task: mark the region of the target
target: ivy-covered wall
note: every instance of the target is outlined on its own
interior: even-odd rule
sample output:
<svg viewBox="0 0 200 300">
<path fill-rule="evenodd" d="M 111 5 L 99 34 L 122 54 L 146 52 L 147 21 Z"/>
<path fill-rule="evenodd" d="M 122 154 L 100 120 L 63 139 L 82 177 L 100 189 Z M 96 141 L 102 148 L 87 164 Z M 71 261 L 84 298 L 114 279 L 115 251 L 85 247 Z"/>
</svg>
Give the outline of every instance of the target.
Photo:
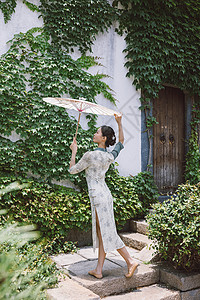
<svg viewBox="0 0 200 300">
<path fill-rule="evenodd" d="M 37 39 L 39 44 L 35 45 L 31 52 L 24 50 L 24 55 L 20 57 L 22 64 L 31 64 L 31 68 L 25 71 L 31 74 L 31 78 L 25 85 L 30 85 L 30 81 L 39 86 L 34 87 L 34 94 L 37 90 L 37 101 L 41 101 L 42 95 L 46 89 L 45 94 L 49 96 L 53 95 L 57 92 L 60 96 L 63 92 L 73 97 L 84 97 L 91 101 L 95 100 L 99 103 L 120 111 L 124 112 L 124 119 L 123 123 L 125 131 L 125 148 L 122 156 L 118 158 L 119 166 L 119 170 L 122 175 L 136 174 L 141 170 L 140 149 L 140 112 L 138 108 L 140 104 L 139 99 L 140 95 L 132 85 L 132 80 L 126 77 L 126 69 L 124 66 L 124 54 L 122 54 L 124 47 L 124 38 L 120 37 L 115 31 L 113 27 L 109 27 L 108 32 L 104 31 L 98 33 L 92 47 L 92 55 L 97 56 L 96 60 L 99 65 L 95 65 L 93 59 L 82 59 L 78 67 L 73 60 L 80 58 L 81 54 L 76 47 L 72 48 L 74 52 L 69 52 L 72 61 L 61 53 L 56 53 L 56 61 L 57 67 L 50 66 L 50 56 L 45 59 L 46 53 L 50 50 L 48 37 L 44 33 L 40 36 L 39 31 L 34 33 L 30 31 L 28 34 L 20 34 L 15 41 L 15 45 L 11 51 L 18 51 L 21 43 L 28 41 L 31 46 L 34 42 L 33 36 L 38 35 Z M 43 164 L 45 171 L 41 169 L 40 175 L 46 175 L 49 166 L 44 167 L 48 159 L 50 164 L 55 161 L 56 166 L 52 172 L 50 176 L 59 179 L 66 179 L 67 164 L 69 163 L 70 151 L 68 152 L 67 148 L 70 143 L 72 136 L 71 124 L 68 120 L 68 113 L 65 124 L 68 122 L 70 129 L 67 133 L 67 127 L 63 128 L 63 123 L 59 125 L 57 120 L 55 130 L 56 140 L 60 133 L 62 140 L 66 140 L 65 144 L 57 146 L 57 151 L 62 150 L 65 156 L 59 152 L 58 156 L 62 158 L 58 165 L 55 157 L 50 159 L 46 152 L 46 147 L 40 143 L 37 150 L 33 152 L 30 147 L 25 150 L 31 153 L 27 158 L 25 170 L 30 169 L 34 172 L 40 171 L 39 165 Z M 21 1 L 17 1 L 17 5 L 10 21 L 5 24 L 2 15 L 1 22 L 4 30 L 2 33 L 3 41 L 10 40 L 15 33 L 24 32 L 34 27 L 43 27 L 43 17 L 37 18 L 41 14 L 36 11 L 32 11 Z M 80 147 L 79 158 L 85 150 L 92 147 L 91 140 L 92 131 L 80 133 L 79 141 L 86 136 L 88 139 L 83 142 L 83 148 Z M 113 118 L 99 116 L 96 127 L 102 124 L 108 124 L 117 130 L 117 125 Z M 10 123 L 9 115 L 6 126 L 6 120 L 2 123 L 2 127 L 6 127 L 13 130 L 19 119 L 19 114 L 14 123 L 10 127 Z M 74 84 L 66 85 L 61 87 L 60 81 L 64 78 L 69 78 L 69 74 Z M 84 129 L 88 129 L 87 122 L 83 114 L 81 120 L 81 124 Z M 10 43 L 1 48 L 1 53 L 5 53 L 10 47 Z M 45 55 L 35 62 L 42 47 Z M 79 79 L 84 74 L 81 85 L 87 87 L 83 89 L 78 88 L 79 84 Z M 39 137 L 37 132 L 32 132 L 32 138 L 38 140 Z M 5 159 L 8 158 L 10 149 L 4 149 Z M 51 117 L 55 120 L 61 118 L 61 115 L 54 117 L 57 112 L 56 110 Z M 11 63 L 18 64 L 17 56 L 11 59 Z M 26 89 L 32 102 L 31 87 Z M 77 117 L 77 113 L 68 110 L 69 115 Z M 135 162 L 130 163 L 133 155 L 139 159 Z M 98 84 L 99 81 L 107 83 L 112 90 L 105 86 L 107 85 Z M 64 170 L 59 165 L 63 163 L 64 159 L 66 160 Z M 65 74 L 60 72 L 64 71 L 63 64 L 68 65 L 68 71 L 65 67 Z M 32 166 L 28 165 L 32 158 L 35 160 Z M 47 28 L 45 32 L 51 34 L 51 28 Z M 59 72 L 59 76 L 56 75 L 56 79 L 50 76 Z M 61 7 L 67 1 L 60 1 L 60 7 Z M 6 131 L 2 128 L 1 132 L 5 137 Z M 18 141 L 14 147 L 15 148 L 23 142 Z M 45 14 L 48 13 L 48 9 L 44 4 Z M 41 134 L 42 139 L 47 139 L 46 135 Z M 16 131 L 22 135 L 22 128 Z M 89 67 L 87 74 L 82 71 Z M 102 77 L 101 73 L 105 74 L 110 77 Z M 41 117 L 41 113 L 38 119 L 35 120 L 35 125 Z M 62 118 L 66 118 L 62 109 Z M 42 158 L 41 153 L 43 150 L 45 153 Z M 22 113 L 21 119 L 26 118 Z M 72 5 L 74 1 L 72 1 L 67 4 Z M 113 103 L 115 98 L 117 107 Z M 60 47 L 58 44 L 51 47 Z M 13 85 L 16 80 L 13 76 Z M 66 133 L 69 139 L 64 138 Z M 39 0 L 34 4 L 39 5 Z M 77 2 L 80 7 L 82 2 Z M 104 1 L 98 1 L 102 5 Z M 46 126 L 47 120 L 43 120 Z M 23 50 L 22 47 L 17 55 Z M 88 75 L 92 73 L 95 77 Z M 65 132 L 63 137 L 61 131 Z M 4 66 L 3 71 L 8 67 Z M 23 67 L 19 67 L 21 72 Z M 28 126 L 25 122 L 23 126 Z M 127 160 L 123 160 L 126 155 Z M 45 83 L 50 82 L 49 86 Z M 86 54 L 90 54 L 88 50 Z M 73 124 L 77 123 L 73 120 Z M 33 127 L 33 123 L 29 126 Z M 59 6 L 57 5 L 58 12 Z"/>
<path fill-rule="evenodd" d="M 140 114 L 138 110 L 139 105 L 138 101 L 139 93 L 131 86 L 131 82 L 135 85 L 137 90 L 142 90 L 141 104 L 140 109 L 145 113 L 145 121 L 150 147 L 152 139 L 151 129 L 156 120 L 151 114 L 151 103 L 157 96 L 164 83 L 171 84 L 187 91 L 193 100 L 191 128 L 198 134 L 200 116 L 199 77 L 200 55 L 199 57 L 200 37 L 199 23 L 200 9 L 199 2 L 191 0 L 184 1 L 178 0 L 163 1 L 130 0 L 114 1 L 98 0 L 94 2 L 90 0 L 82 0 L 41 1 L 34 4 L 29 1 L 5 0 L 0 6 L 6 25 L 13 20 L 19 4 L 27 7 L 43 20 L 43 26 L 15 36 L 7 53 L 1 57 L 0 83 L 3 112 L 0 133 L 8 136 L 14 128 L 25 140 L 4 147 L 5 139 L 2 140 L 3 158 L 2 164 L 8 160 L 24 172 L 30 169 L 34 171 L 39 170 L 39 174 L 45 176 L 48 172 L 48 177 L 56 176 L 56 179 L 63 178 L 65 159 L 69 160 L 70 152 L 66 152 L 66 147 L 58 142 L 54 145 L 58 137 L 68 145 L 71 140 L 66 134 L 67 125 L 70 129 L 76 124 L 68 115 L 62 111 L 45 106 L 41 100 L 43 96 L 66 95 L 73 97 L 84 97 L 90 101 L 100 100 L 106 105 L 111 106 L 117 103 L 119 109 L 125 113 L 125 130 L 127 146 L 125 150 L 127 163 L 125 173 L 133 173 L 140 170 Z M 83 142 L 83 146 L 80 150 L 80 156 L 89 146 L 88 134 L 93 134 L 95 120 L 89 115 L 87 138 L 84 131 L 80 131 L 79 137 Z M 103 44 L 101 38 L 108 35 L 109 51 L 109 56 L 105 56 Z M 103 69 L 98 63 L 104 64 L 106 60 L 105 67 L 113 65 L 113 69 L 104 68 L 105 74 L 113 76 L 114 80 L 106 78 L 108 77 L 95 71 Z M 103 52 L 103 60 L 88 55 L 97 53 L 91 51 L 99 43 L 98 51 Z M 122 37 L 119 44 L 112 23 Z M 124 49 L 125 57 L 117 55 L 116 49 Z M 199 161 L 195 148 L 190 152 Z M 40 144 L 41 139 L 46 139 L 47 143 Z M 128 72 L 121 66 L 124 62 Z M 129 81 L 124 81 L 126 73 Z M 13 23 L 17 32 L 17 23 Z M 98 98 L 101 93 L 104 98 Z M 55 154 L 50 158 L 50 152 Z M 138 157 L 133 162 L 132 157 Z M 118 92 L 115 95 L 112 89 Z M 196 139 L 194 144 L 198 147 Z"/>
<path fill-rule="evenodd" d="M 134 76 L 133 84 L 135 84 L 137 88 L 142 90 L 141 105 L 140 109 L 142 110 L 145 116 L 145 124 L 144 128 L 148 136 L 149 144 L 149 149 L 151 149 L 153 135 L 152 134 L 152 126 L 156 124 L 156 120 L 152 114 L 152 102 L 158 96 L 158 92 L 163 88 L 163 84 L 169 84 L 175 86 L 188 93 L 191 99 L 192 105 L 192 111 L 191 128 L 198 134 L 200 119 L 200 83 L 199 79 L 200 65 L 200 29 L 199 25 L 200 15 L 200 2 L 191 0 L 159 0 L 161 1 L 154 0 L 150 1 L 142 0 L 115 0 L 112 5 L 118 8 L 119 20 L 119 25 L 118 30 L 119 34 L 125 34 L 126 45 L 124 51 L 126 55 L 127 76 L 131 77 Z M 197 141 L 194 140 L 195 147 L 190 153 L 195 156 L 195 161 L 198 162 L 195 166 L 195 172 L 199 172 L 200 166 L 200 155 L 194 150 L 198 148 Z M 148 162 L 151 163 L 152 159 L 152 151 L 148 152 Z M 193 173 L 189 169 L 185 172 Z M 187 163 L 190 157 L 187 156 Z"/>
</svg>

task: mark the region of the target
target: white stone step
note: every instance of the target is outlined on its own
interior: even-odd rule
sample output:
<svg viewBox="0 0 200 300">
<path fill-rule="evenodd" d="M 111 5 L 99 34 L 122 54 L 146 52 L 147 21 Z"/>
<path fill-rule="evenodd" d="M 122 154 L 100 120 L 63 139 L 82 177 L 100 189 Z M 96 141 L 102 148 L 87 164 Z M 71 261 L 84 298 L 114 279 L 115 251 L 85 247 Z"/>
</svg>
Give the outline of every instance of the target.
<svg viewBox="0 0 200 300">
<path fill-rule="evenodd" d="M 142 249 L 142 250 L 137 253 L 135 253 L 134 257 L 137 259 L 142 261 L 146 263 L 153 262 L 155 262 L 159 261 L 160 257 L 159 259 L 159 254 L 154 251 L 156 250 L 152 248 L 154 247 L 151 247 L 147 246 Z"/>
<path fill-rule="evenodd" d="M 87 289 L 74 281 L 66 277 L 64 281 L 59 283 L 57 288 L 50 289 L 46 290 L 46 293 L 47 299 L 52 300 L 99 300 L 100 298 L 98 295 L 94 294 L 91 290 Z"/>
<path fill-rule="evenodd" d="M 130 220 L 130 230 L 134 232 L 140 233 L 146 235 L 148 234 L 148 223 L 144 220 Z"/>
<path fill-rule="evenodd" d="M 145 247 L 151 244 L 153 242 L 147 236 L 139 233 L 128 232 L 124 232 L 119 234 L 122 239 L 124 242 L 126 246 L 131 247 L 136 249 L 141 250 Z"/>
<path fill-rule="evenodd" d="M 136 270 L 133 276 L 128 279 L 124 276 L 127 272 L 127 268 L 119 265 L 123 265 L 121 260 L 116 256 L 105 260 L 103 271 L 103 279 L 97 279 L 88 274 L 88 271 L 96 268 L 97 260 L 93 260 L 81 261 L 77 263 L 71 265 L 65 266 L 66 270 L 71 278 L 81 285 L 90 290 L 101 297 L 110 296 L 108 295 L 123 293 L 139 286 L 146 286 L 154 284 L 159 282 L 159 271 L 157 267 L 153 265 L 146 265 L 141 263 Z"/>
<path fill-rule="evenodd" d="M 159 284 L 154 284 L 156 285 L 146 286 L 148 287 L 139 288 L 131 292 L 124 294 L 105 297 L 105 300 L 181 300 L 180 292 L 166 288 L 167 287 Z"/>
</svg>

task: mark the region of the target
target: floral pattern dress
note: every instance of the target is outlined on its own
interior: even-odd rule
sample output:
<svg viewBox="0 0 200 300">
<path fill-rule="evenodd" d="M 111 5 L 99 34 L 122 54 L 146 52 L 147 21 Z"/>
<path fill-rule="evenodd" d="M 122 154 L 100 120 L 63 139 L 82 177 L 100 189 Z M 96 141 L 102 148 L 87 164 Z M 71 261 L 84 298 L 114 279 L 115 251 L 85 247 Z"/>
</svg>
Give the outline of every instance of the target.
<svg viewBox="0 0 200 300">
<path fill-rule="evenodd" d="M 111 193 L 105 181 L 105 175 L 110 165 L 115 159 L 119 153 L 124 147 L 121 142 L 118 142 L 112 151 L 110 152 L 103 148 L 97 148 L 93 151 L 89 151 L 85 153 L 79 161 L 73 166 L 69 170 L 70 174 L 75 174 L 85 170 L 86 178 L 91 206 L 92 218 L 92 228 L 93 250 L 99 247 L 99 241 L 96 230 L 96 218 L 95 209 L 98 216 L 102 239 L 105 253 L 121 248 L 125 246 L 123 242 L 117 233 L 114 217 L 113 202 L 113 198 Z"/>
</svg>

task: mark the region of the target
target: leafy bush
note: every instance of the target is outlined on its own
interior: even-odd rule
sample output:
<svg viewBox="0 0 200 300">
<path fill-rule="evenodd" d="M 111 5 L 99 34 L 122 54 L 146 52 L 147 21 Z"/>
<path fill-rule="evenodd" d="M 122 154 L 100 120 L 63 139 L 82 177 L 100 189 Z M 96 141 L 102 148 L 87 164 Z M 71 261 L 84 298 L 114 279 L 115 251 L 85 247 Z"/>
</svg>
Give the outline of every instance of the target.
<svg viewBox="0 0 200 300">
<path fill-rule="evenodd" d="M 48 250 L 57 252 L 61 250 L 66 252 L 75 250 L 75 246 L 70 242 L 66 241 L 67 230 L 74 228 L 78 228 L 86 230 L 90 227 L 91 221 L 90 203 L 87 194 L 74 191 L 73 189 L 56 186 L 52 187 L 44 183 L 40 183 L 29 179 L 29 187 L 27 187 L 22 190 L 12 192 L 3 196 L 3 200 L 0 205 L 1 208 L 8 208 L 9 215 L 17 221 L 22 222 L 34 223 L 40 231 L 42 235 L 43 243 L 49 244 Z M 8 183 L 16 178 L 12 176 L 10 177 L 1 177 L 1 183 Z M 23 181 L 27 181 L 27 179 L 19 178 Z"/>
<path fill-rule="evenodd" d="M 121 229 L 128 219 L 133 219 L 137 217 L 141 217 L 145 215 L 151 206 L 151 204 L 156 202 L 158 198 L 158 191 L 156 186 L 153 180 L 153 175 L 149 172 L 140 172 L 135 176 L 131 176 L 123 177 L 125 176 L 120 176 L 118 170 L 112 166 L 110 172 L 109 170 L 106 176 L 106 181 L 109 187 L 114 198 L 114 204 L 115 218 L 118 229 Z M 115 165 L 119 165 L 116 162 Z"/>
<path fill-rule="evenodd" d="M 149 237 L 157 241 L 156 251 L 160 253 L 163 259 L 171 262 L 176 268 L 188 270 L 192 270 L 200 267 L 200 184 L 192 185 L 187 183 L 179 186 L 176 197 L 171 199 L 168 203 L 166 200 L 163 204 L 159 203 L 153 205 L 155 212 L 147 217 L 149 225 Z"/>
<path fill-rule="evenodd" d="M 192 184 L 198 184 L 196 183 L 200 182 L 200 153 L 198 143 L 198 135 L 197 131 L 193 130 L 191 133 L 191 135 L 189 141 L 189 150 L 186 156 L 186 162 L 185 179 L 189 181 Z"/>
<path fill-rule="evenodd" d="M 132 178 L 127 177 L 119 176 L 118 171 L 117 169 L 113 169 L 113 172 L 109 173 L 107 173 L 106 178 L 106 182 L 112 194 L 113 198 L 113 204 L 114 208 L 115 218 L 116 225 L 118 229 L 121 229 L 126 222 L 128 220 L 135 217 L 143 211 L 143 208 L 141 203 L 139 200 L 137 193 L 135 191 L 133 182 Z"/>
<path fill-rule="evenodd" d="M 7 210 L 0 210 L 0 300 L 11 299 L 19 300 L 24 299 L 33 299 L 31 300 L 40 299 L 46 299 L 46 296 L 43 290 L 45 288 L 54 286 L 58 281 L 58 274 L 61 274 L 56 269 L 56 264 L 51 261 L 48 257 L 43 246 L 39 244 L 32 244 L 37 238 L 38 240 L 39 232 L 35 231 L 35 225 L 29 225 L 21 226 L 15 222 L 8 222 L 9 217 L 6 215 Z M 29 186 L 26 184 L 21 184 L 18 182 L 14 182 L 0 189 L 0 197 L 12 191 L 19 190 Z"/>
<path fill-rule="evenodd" d="M 7 299 L 34 299 L 46 299 L 43 289 L 45 288 L 54 286 L 58 281 L 57 275 L 59 271 L 56 271 L 55 263 L 52 263 L 43 250 L 41 245 L 32 244 L 29 242 L 37 236 L 35 232 L 31 230 L 35 229 L 32 225 L 26 226 L 20 226 L 16 224 L 7 224 L 0 228 L 0 280 L 0 299 L 4 300 Z"/>
<path fill-rule="evenodd" d="M 157 202 L 159 194 L 158 191 L 158 189 L 154 181 L 154 180 L 153 176 L 151 172 L 144 171 L 139 173 L 135 176 L 133 178 L 134 188 L 137 194 L 139 199 L 142 203 L 143 210 L 149 209 L 153 203 Z"/>
<path fill-rule="evenodd" d="M 40 183 L 34 180 L 29 180 L 10 174 L 3 174 L 0 178 L 0 188 L 3 188 L 11 182 L 15 181 L 16 179 L 20 180 L 22 185 L 28 181 L 28 185 L 22 190 L 12 192 L 3 196 L 0 206 L 2 209 L 7 208 L 10 217 L 19 222 L 35 223 L 42 234 L 43 243 L 48 245 L 48 251 L 57 252 L 62 251 L 67 252 L 76 250 L 75 245 L 71 242 L 66 240 L 67 233 L 71 229 L 78 229 L 86 231 L 91 228 L 91 217 L 90 202 L 87 191 L 82 189 L 82 191 L 78 192 L 70 188 L 55 186 L 51 186 L 45 183 Z M 150 178 L 148 179 L 149 174 L 145 173 L 134 177 L 124 177 L 119 175 L 118 171 L 113 165 L 107 174 L 106 181 L 114 198 L 114 209 L 117 228 L 121 229 L 128 219 L 134 218 L 145 214 L 147 209 L 156 195 L 155 191 L 151 186 L 152 182 Z M 137 190 L 139 194 L 138 198 Z"/>
<path fill-rule="evenodd" d="M 58 251 L 60 249 L 66 251 L 73 250 L 73 244 L 66 240 L 67 232 L 71 229 L 87 230 L 91 228 L 91 219 L 90 200 L 86 191 L 78 192 L 72 189 L 58 186 L 51 186 L 31 180 L 29 182 L 29 187 L 24 188 L 22 191 L 15 191 L 9 194 L 4 195 L 3 200 L 0 206 L 2 208 L 8 207 L 9 215 L 13 217 L 16 221 L 33 223 L 37 225 L 37 227 L 45 237 L 47 244 L 51 239 L 51 248 L 47 250 Z M 132 179 L 118 176 L 116 181 L 111 178 L 109 184 L 112 188 L 112 192 L 114 199 L 114 207 L 116 224 L 119 230 L 121 229 L 128 219 L 133 218 L 143 210 L 137 195 L 134 190 Z M 8 183 L 8 177 L 2 177 L 0 181 Z M 14 180 L 16 178 L 11 176 L 10 180 Z"/>
</svg>

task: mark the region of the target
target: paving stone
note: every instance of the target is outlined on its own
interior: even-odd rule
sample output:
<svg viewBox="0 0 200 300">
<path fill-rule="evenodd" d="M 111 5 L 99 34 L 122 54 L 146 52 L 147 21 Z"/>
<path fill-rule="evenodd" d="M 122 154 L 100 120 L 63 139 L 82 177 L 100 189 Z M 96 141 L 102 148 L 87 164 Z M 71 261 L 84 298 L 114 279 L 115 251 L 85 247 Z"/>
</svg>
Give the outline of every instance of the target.
<svg viewBox="0 0 200 300">
<path fill-rule="evenodd" d="M 144 249 L 143 248 L 153 242 L 145 235 L 138 233 L 120 233 L 120 237 L 121 237 L 125 244 L 126 245 L 133 248 L 140 250 Z"/>
<path fill-rule="evenodd" d="M 50 256 L 51 259 L 56 263 L 58 267 L 62 267 L 63 266 L 73 264 L 81 261 L 85 261 L 87 260 L 78 254 L 76 253 L 72 254 L 60 254 L 56 256 Z"/>
<path fill-rule="evenodd" d="M 77 254 L 81 255 L 83 258 L 91 260 L 98 258 L 98 249 L 96 249 L 94 253 L 93 248 L 94 247 L 88 246 L 90 247 L 84 247 L 79 250 L 78 250 Z M 109 253 L 108 252 L 107 257 L 111 257 L 117 255 L 113 252 L 115 251 Z M 118 253 L 117 250 L 116 252 Z"/>
<path fill-rule="evenodd" d="M 76 281 L 85 287 L 93 291 L 93 292 L 101 297 L 104 297 L 116 293 L 121 293 L 129 290 L 136 287 L 141 286 L 145 286 L 157 283 L 159 280 L 159 269 L 154 266 L 152 267 L 142 264 L 137 268 L 133 276 L 128 279 L 124 276 L 127 272 L 127 268 L 120 267 L 120 266 L 106 259 L 104 264 L 103 273 L 103 279 L 97 279 L 89 275 L 87 271 L 94 269 L 97 263 L 97 260 L 89 261 L 85 261 L 74 264 L 70 266 L 65 267 L 69 272 L 69 276 Z"/>
<path fill-rule="evenodd" d="M 142 250 L 135 254 L 135 258 L 136 258 L 144 262 L 155 262 L 159 260 L 159 255 L 157 254 L 155 254 L 155 250 L 151 247 L 147 246 L 145 246 Z"/>
<path fill-rule="evenodd" d="M 185 292 L 181 292 L 181 300 L 199 300 L 200 298 L 200 288 L 196 289 L 195 289 Z"/>
<path fill-rule="evenodd" d="M 83 258 L 88 259 L 94 259 L 98 258 L 98 253 L 97 249 L 94 253 L 93 248 L 94 247 L 88 246 L 90 247 L 85 247 L 79 248 L 81 249 L 77 251 L 77 254 L 81 255 Z"/>
<path fill-rule="evenodd" d="M 148 234 L 148 223 L 144 220 L 130 220 L 130 230 L 134 232 L 140 233 L 146 235 Z"/>
<path fill-rule="evenodd" d="M 138 252 L 139 254 L 139 250 L 126 246 L 127 251 L 129 252 L 130 256 L 134 257 Z M 109 254 L 111 254 L 111 256 L 121 256 L 117 250 L 113 251 L 107 254 L 106 257 L 109 257 Z"/>
<path fill-rule="evenodd" d="M 119 265 L 119 266 L 126 267 L 126 263 L 124 259 L 122 257 L 116 249 L 115 251 L 109 252 L 106 256 L 106 258 L 110 261 L 115 263 Z M 78 254 L 90 260 L 94 260 L 94 259 L 98 258 L 98 250 L 94 253 L 92 247 L 83 247 L 85 248 L 81 248 L 78 252 Z M 131 257 L 135 258 L 136 256 L 139 252 L 138 250 L 128 247 L 126 247 Z"/>
<path fill-rule="evenodd" d="M 200 288 L 200 273 L 196 272 L 193 272 L 187 273 L 177 270 L 176 270 L 171 267 L 171 268 L 165 264 L 164 264 L 160 266 L 160 281 L 166 284 L 170 284 L 169 285 L 182 291 L 186 291 L 198 288 Z"/>
<path fill-rule="evenodd" d="M 118 255 L 119 256 L 108 257 L 107 259 L 112 262 L 122 267 L 126 267 L 127 269 L 127 265 L 125 261 L 122 256 Z M 135 261 L 139 263 L 140 263 L 142 262 L 137 259 L 133 258 L 134 260 Z"/>
<path fill-rule="evenodd" d="M 130 255 L 130 256 L 135 257 L 136 254 L 139 253 L 139 250 L 126 246 L 127 249 Z M 118 254 L 119 254 L 119 253 L 118 252 Z"/>
<path fill-rule="evenodd" d="M 180 293 L 179 291 L 170 290 L 164 286 L 156 284 L 157 285 L 153 285 L 146 287 L 137 289 L 132 292 L 131 292 L 124 294 L 113 296 L 105 297 L 105 300 L 151 300 L 149 299 L 156 300 L 181 300 Z"/>
<path fill-rule="evenodd" d="M 120 256 L 117 256 L 113 257 L 109 257 L 108 260 L 120 266 L 120 267 L 124 267 L 124 268 L 126 267 L 127 269 L 127 265 L 124 259 Z M 134 261 L 138 261 L 136 262 L 140 263 L 139 260 L 134 259 Z"/>
<path fill-rule="evenodd" d="M 100 297 L 92 292 L 92 291 L 80 285 L 74 281 L 68 278 L 66 278 L 65 281 L 59 283 L 57 288 L 50 289 L 46 290 L 47 299 L 52 300 L 96 300 L 100 299 Z"/>
<path fill-rule="evenodd" d="M 64 268 L 69 271 L 69 275 L 71 272 L 71 274 L 76 276 L 78 277 L 82 277 L 82 275 L 85 279 L 85 276 L 91 280 L 96 280 L 93 276 L 89 275 L 88 272 L 90 270 L 95 269 L 98 260 L 96 259 L 92 259 L 94 260 L 88 260 L 81 262 L 76 263 L 71 265 L 65 266 Z M 104 263 L 103 270 L 104 273 L 104 270 L 112 270 L 119 267 L 118 265 L 112 262 L 111 262 L 107 259 L 106 258 Z"/>
</svg>

